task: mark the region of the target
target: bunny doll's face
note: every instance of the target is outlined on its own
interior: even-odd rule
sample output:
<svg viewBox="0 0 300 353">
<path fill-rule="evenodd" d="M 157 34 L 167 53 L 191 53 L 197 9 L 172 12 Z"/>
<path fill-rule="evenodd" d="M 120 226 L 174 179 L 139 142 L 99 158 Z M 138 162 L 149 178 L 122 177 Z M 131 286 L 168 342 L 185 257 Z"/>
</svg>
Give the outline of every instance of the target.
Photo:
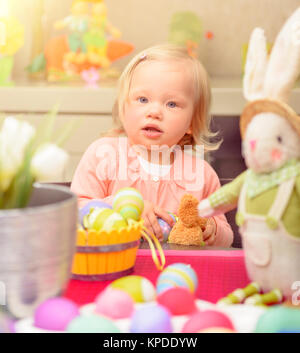
<svg viewBox="0 0 300 353">
<path fill-rule="evenodd" d="M 276 170 L 285 164 L 289 160 L 293 158 L 300 158 L 300 138 L 285 118 L 273 113 L 262 113 L 255 116 L 249 124 L 246 133 L 243 143 L 243 154 L 247 167 L 258 173 L 267 173 Z"/>
</svg>

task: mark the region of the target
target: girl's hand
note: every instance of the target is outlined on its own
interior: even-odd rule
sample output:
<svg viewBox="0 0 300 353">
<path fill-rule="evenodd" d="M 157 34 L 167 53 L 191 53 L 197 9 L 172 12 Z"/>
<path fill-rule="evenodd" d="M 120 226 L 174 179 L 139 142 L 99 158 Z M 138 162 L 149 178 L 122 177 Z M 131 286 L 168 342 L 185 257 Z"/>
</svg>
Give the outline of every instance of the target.
<svg viewBox="0 0 300 353">
<path fill-rule="evenodd" d="M 216 233 L 217 229 L 216 222 L 213 217 L 208 219 L 205 230 L 203 232 L 203 240 L 205 243 L 205 245 L 213 245 L 214 242 L 216 238 Z"/>
<path fill-rule="evenodd" d="M 170 215 L 169 216 L 168 212 L 156 206 L 152 203 L 146 200 L 144 202 L 144 210 L 142 216 L 144 220 L 144 224 L 147 229 L 157 237 L 159 241 L 163 241 L 163 234 L 160 226 L 158 222 L 157 217 L 161 218 L 167 222 L 170 226 L 174 226 L 174 221 Z"/>
<path fill-rule="evenodd" d="M 198 213 L 199 217 L 211 217 L 215 212 L 215 210 L 211 207 L 209 199 L 205 199 L 201 201 L 200 201 L 197 207 L 198 209 Z"/>
</svg>

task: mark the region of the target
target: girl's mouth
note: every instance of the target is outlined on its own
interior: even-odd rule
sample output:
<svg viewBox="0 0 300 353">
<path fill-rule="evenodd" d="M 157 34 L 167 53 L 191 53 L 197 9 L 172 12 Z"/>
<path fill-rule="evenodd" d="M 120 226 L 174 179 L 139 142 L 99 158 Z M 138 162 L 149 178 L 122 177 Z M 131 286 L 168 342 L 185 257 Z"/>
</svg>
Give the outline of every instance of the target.
<svg viewBox="0 0 300 353">
<path fill-rule="evenodd" d="M 156 138 L 160 137 L 163 133 L 163 132 L 158 126 L 154 125 L 148 125 L 143 128 L 142 129 L 143 135 L 149 138 Z"/>
</svg>

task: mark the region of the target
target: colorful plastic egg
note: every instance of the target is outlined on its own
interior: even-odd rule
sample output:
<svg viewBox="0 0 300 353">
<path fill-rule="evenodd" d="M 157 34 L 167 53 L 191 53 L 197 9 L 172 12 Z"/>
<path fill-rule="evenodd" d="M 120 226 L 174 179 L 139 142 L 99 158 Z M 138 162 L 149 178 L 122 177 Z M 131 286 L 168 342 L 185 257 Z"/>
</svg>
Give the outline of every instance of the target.
<svg viewBox="0 0 300 353">
<path fill-rule="evenodd" d="M 229 334 L 233 333 L 237 333 L 237 331 L 231 329 L 225 328 L 216 327 L 214 328 L 210 328 L 202 330 L 199 332 L 197 333 L 231 333 Z"/>
<path fill-rule="evenodd" d="M 91 315 L 83 315 L 79 316 L 70 322 L 67 328 L 67 333 L 120 333 L 119 329 L 114 323 L 114 322 L 104 317 L 99 316 L 90 314 Z"/>
<path fill-rule="evenodd" d="M 158 303 L 168 309 L 169 312 L 173 315 L 185 315 L 193 313 L 197 310 L 195 303 L 195 298 L 193 293 L 191 293 L 189 289 L 182 287 L 174 287 L 164 291 L 158 295 L 157 300 Z"/>
<path fill-rule="evenodd" d="M 34 326 L 45 330 L 56 331 L 64 331 L 71 320 L 72 321 L 75 317 L 79 316 L 79 309 L 77 305 L 72 301 L 66 298 L 58 298 L 51 298 L 43 302 L 39 305 L 35 311 L 34 316 Z"/>
<path fill-rule="evenodd" d="M 169 235 L 172 229 L 172 228 L 166 221 L 161 218 L 159 218 L 157 219 L 162 231 L 163 235 L 163 241 L 166 242 L 167 242 Z M 170 215 L 175 222 L 176 222 L 176 216 L 170 213 Z"/>
<path fill-rule="evenodd" d="M 258 320 L 255 331 L 257 333 L 269 333 L 290 332 L 300 332 L 300 308 L 295 308 L 280 306 L 269 307 L 264 314 L 262 314 Z"/>
<path fill-rule="evenodd" d="M 198 333 L 208 329 L 215 329 L 219 328 L 228 329 L 234 331 L 235 329 L 229 317 L 222 313 L 218 311 L 210 310 L 206 310 L 204 311 L 200 311 L 192 315 L 182 328 L 182 333 Z"/>
<path fill-rule="evenodd" d="M 173 330 L 171 320 L 171 316 L 167 309 L 162 306 L 158 305 L 149 305 L 136 310 L 131 319 L 129 331 L 132 333 L 172 333 Z"/>
<path fill-rule="evenodd" d="M 112 209 L 112 207 L 108 204 L 102 201 L 98 200 L 93 200 L 89 202 L 79 210 L 79 221 L 82 226 L 84 226 L 83 222 L 84 216 L 88 215 L 90 211 L 91 208 L 105 208 Z"/>
<path fill-rule="evenodd" d="M 198 285 L 198 281 L 196 273 L 191 266 L 183 263 L 177 263 L 170 265 L 165 269 L 162 272 L 159 276 L 157 280 L 156 289 L 158 294 L 162 293 L 163 291 L 173 287 L 184 287 L 189 289 L 193 294 L 196 290 Z"/>
<path fill-rule="evenodd" d="M 131 276 L 126 276 L 118 279 L 111 283 L 109 287 L 122 290 L 128 293 L 132 297 L 135 302 L 148 302 L 154 300 L 156 295 L 154 286 L 149 280 L 144 277 L 140 276 L 133 275 Z"/>
<path fill-rule="evenodd" d="M 127 318 L 131 316 L 134 310 L 134 302 L 132 297 L 126 292 L 122 290 L 117 289 L 109 287 L 97 296 L 95 302 L 95 313 L 114 319 L 120 319 Z"/>
<path fill-rule="evenodd" d="M 140 192 L 134 188 L 126 187 L 119 190 L 116 194 L 113 201 L 113 209 L 121 214 L 123 218 L 127 220 L 132 219 L 136 221 L 140 220 L 144 207 L 144 201 L 142 196 Z"/>
<path fill-rule="evenodd" d="M 127 227 L 127 223 L 121 215 L 113 210 L 106 208 L 96 208 L 92 209 L 88 215 L 84 217 L 84 226 L 89 229 L 92 229 L 98 231 L 104 231 L 109 232 L 113 230 L 118 230 L 124 227 Z"/>
</svg>

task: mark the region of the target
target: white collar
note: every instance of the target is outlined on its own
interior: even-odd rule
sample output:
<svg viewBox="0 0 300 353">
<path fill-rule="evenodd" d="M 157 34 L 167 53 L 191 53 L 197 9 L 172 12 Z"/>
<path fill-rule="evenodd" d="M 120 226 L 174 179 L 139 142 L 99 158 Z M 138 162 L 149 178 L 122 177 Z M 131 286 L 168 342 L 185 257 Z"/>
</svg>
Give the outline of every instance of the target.
<svg viewBox="0 0 300 353">
<path fill-rule="evenodd" d="M 138 155 L 137 155 L 139 162 L 141 166 L 147 174 L 151 175 L 152 176 L 160 177 L 164 176 L 168 174 L 172 166 L 173 165 L 161 165 L 153 163 L 152 163 Z"/>
</svg>

